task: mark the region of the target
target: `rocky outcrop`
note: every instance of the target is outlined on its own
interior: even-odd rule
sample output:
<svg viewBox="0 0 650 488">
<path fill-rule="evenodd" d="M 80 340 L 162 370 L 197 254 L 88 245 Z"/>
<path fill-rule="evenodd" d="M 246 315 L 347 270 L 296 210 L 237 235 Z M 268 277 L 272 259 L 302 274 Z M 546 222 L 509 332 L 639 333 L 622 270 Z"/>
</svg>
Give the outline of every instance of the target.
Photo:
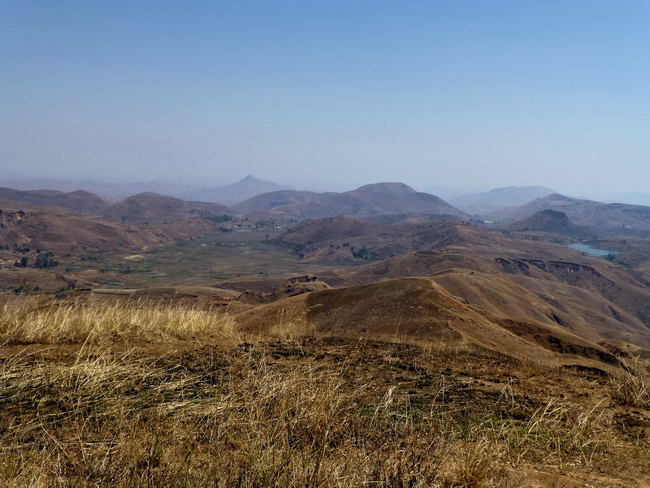
<svg viewBox="0 0 650 488">
<path fill-rule="evenodd" d="M 495 261 L 499 264 L 504 267 L 505 270 L 513 270 L 517 272 L 520 272 L 525 275 L 529 276 L 529 266 L 522 260 L 515 259 L 495 258 Z"/>
<path fill-rule="evenodd" d="M 533 259 L 508 259 L 496 257 L 494 262 L 501 265 L 504 271 L 520 273 L 530 277 L 530 268 L 528 264 L 532 265 L 543 271 L 551 274 L 563 281 L 574 281 L 574 278 L 585 274 L 612 285 L 616 283 L 604 276 L 594 268 L 592 266 L 564 261 L 548 261 Z"/>
</svg>

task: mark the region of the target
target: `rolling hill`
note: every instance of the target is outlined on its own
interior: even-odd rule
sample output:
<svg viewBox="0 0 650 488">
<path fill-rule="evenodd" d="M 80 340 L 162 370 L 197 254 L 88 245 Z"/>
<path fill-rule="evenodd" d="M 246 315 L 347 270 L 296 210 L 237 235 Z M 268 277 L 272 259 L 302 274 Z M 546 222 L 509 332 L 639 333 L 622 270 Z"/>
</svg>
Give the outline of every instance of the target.
<svg viewBox="0 0 650 488">
<path fill-rule="evenodd" d="M 416 191 L 402 183 L 378 183 L 363 186 L 353 191 L 338 193 L 285 192 L 258 196 L 234 206 L 234 210 L 262 214 L 267 214 L 279 217 L 301 219 L 312 219 L 342 216 L 364 217 L 388 214 L 415 213 L 440 216 L 450 219 L 463 219 L 469 216 L 453 207 L 436 196 Z"/>
<path fill-rule="evenodd" d="M 290 213 L 287 209 L 292 206 L 303 204 L 307 202 L 316 200 L 323 197 L 322 193 L 292 190 L 281 190 L 266 193 L 250 198 L 237 204 L 232 207 L 235 212 L 246 214 L 263 214 L 283 216 Z"/>
<path fill-rule="evenodd" d="M 382 259 L 417 250 L 436 249 L 456 242 L 460 237 L 458 230 L 463 224 L 457 222 L 431 221 L 413 223 L 401 222 L 394 224 L 381 224 L 368 222 L 345 216 L 308 221 L 289 231 L 274 241 L 299 253 L 308 261 L 328 260 L 339 261 Z"/>
<path fill-rule="evenodd" d="M 603 341 L 612 339 L 650 347 L 650 277 L 641 271 L 617 266 L 606 260 L 588 257 L 568 247 L 547 242 L 514 239 L 470 225 L 454 222 L 438 222 L 384 225 L 372 224 L 347 217 L 308 221 L 278 240 L 298 252 L 308 261 L 325 259 L 356 260 L 379 259 L 383 260 L 321 273 L 318 278 L 333 287 L 368 285 L 382 280 L 409 277 L 427 277 L 437 282 L 453 294 L 484 310 L 507 319 L 529 319 L 549 325 L 565 327 L 589 340 Z"/>
<path fill-rule="evenodd" d="M 565 213 L 550 209 L 545 209 L 534 214 L 527 218 L 507 225 L 506 229 L 515 232 L 523 232 L 530 235 L 544 233 L 550 236 L 557 235 L 571 237 L 578 239 L 586 239 L 594 236 L 596 234 L 587 227 L 580 226 L 573 224 Z"/>
<path fill-rule="evenodd" d="M 123 223 L 150 224 L 165 224 L 189 218 L 204 217 L 223 214 L 230 209 L 222 205 L 202 202 L 188 202 L 175 198 L 150 192 L 146 192 L 129 197 L 111 206 L 104 211 L 104 215 L 112 217 L 119 220 Z M 216 210 L 216 215 L 212 212 Z"/>
<path fill-rule="evenodd" d="M 385 336 L 443 340 L 447 342 L 472 342 L 506 354 L 533 359 L 541 363 L 574 364 L 601 368 L 614 367 L 620 364 L 616 356 L 602 346 L 556 324 L 543 323 L 529 318 L 507 319 L 478 308 L 452 295 L 433 280 L 425 278 L 399 278 L 366 285 L 324 290 L 288 298 L 238 314 L 235 318 L 240 327 L 247 331 L 267 331 L 287 317 L 287 310 L 291 310 L 291 320 L 305 328 L 312 327 L 317 333 L 344 334 L 366 337 Z"/>
<path fill-rule="evenodd" d="M 32 205 L 8 200 L 0 201 L 0 245 L 43 250 L 58 253 L 101 251 L 140 250 L 191 238 L 218 231 L 218 224 L 209 220 L 195 216 L 176 220 L 171 219 L 166 223 L 158 221 L 149 225 L 129 225 L 99 217 L 94 217 L 58 207 Z"/>
<path fill-rule="evenodd" d="M 0 200 L 11 200 L 20 202 L 46 206 L 54 206 L 61 207 L 88 213 L 97 213 L 106 209 L 110 204 L 99 196 L 83 190 L 78 190 L 67 193 L 55 190 L 34 190 L 24 191 L 7 188 L 0 188 Z"/>
</svg>

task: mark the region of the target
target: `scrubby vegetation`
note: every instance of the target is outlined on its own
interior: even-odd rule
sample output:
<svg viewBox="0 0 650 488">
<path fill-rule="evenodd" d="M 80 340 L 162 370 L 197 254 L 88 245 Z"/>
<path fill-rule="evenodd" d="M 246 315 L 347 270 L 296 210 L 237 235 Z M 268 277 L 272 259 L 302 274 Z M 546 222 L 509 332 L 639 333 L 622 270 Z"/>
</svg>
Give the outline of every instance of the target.
<svg viewBox="0 0 650 488">
<path fill-rule="evenodd" d="M 208 306 L 136 301 L 59 301 L 35 297 L 15 297 L 3 304 L 0 319 L 0 484 L 6 486 L 203 486 L 292 487 L 407 486 L 411 487 L 634 486 L 650 476 L 650 401 L 647 366 L 639 360 L 624 373 L 542 366 L 466 343 L 416 342 L 281 333 L 278 327 L 265 336 L 243 336 L 230 317 Z"/>
</svg>

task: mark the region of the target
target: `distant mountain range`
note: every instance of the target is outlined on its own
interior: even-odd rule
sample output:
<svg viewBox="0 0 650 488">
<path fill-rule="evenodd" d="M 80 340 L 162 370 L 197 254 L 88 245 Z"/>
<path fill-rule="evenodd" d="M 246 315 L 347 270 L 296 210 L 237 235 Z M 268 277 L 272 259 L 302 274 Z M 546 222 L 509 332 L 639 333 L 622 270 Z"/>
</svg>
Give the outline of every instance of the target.
<svg viewBox="0 0 650 488">
<path fill-rule="evenodd" d="M 393 222 L 416 217 L 429 220 L 434 216 L 444 220 L 465 219 L 467 215 L 433 195 L 419 192 L 402 183 L 378 183 L 363 186 L 355 190 L 342 193 L 327 192 L 321 193 L 286 190 L 270 191 L 250 198 L 231 207 L 218 203 L 192 200 L 188 201 L 155 192 L 142 192 L 113 203 L 85 190 L 76 190 L 72 192 L 64 192 L 57 190 L 19 190 L 8 188 L 0 188 L 0 199 L 42 205 L 62 207 L 96 215 L 112 216 L 130 222 L 140 221 L 145 222 L 177 220 L 179 216 L 185 217 L 194 216 L 200 213 L 246 215 L 295 218 L 300 220 L 345 215 L 360 217 L 376 217 L 383 221 L 391 215 Z M 237 195 L 252 194 L 269 187 L 276 188 L 281 186 L 248 177 L 223 189 L 224 200 L 230 193 L 232 200 Z M 210 195 L 203 194 L 204 199 Z M 193 194 L 195 198 L 201 194 Z"/>
<path fill-rule="evenodd" d="M 490 190 L 485 193 L 472 193 L 449 199 L 449 202 L 457 208 L 469 214 L 481 215 L 490 213 L 503 208 L 518 207 L 534 200 L 557 192 L 548 188 L 540 186 L 524 186 L 524 187 L 512 186 Z"/>
<path fill-rule="evenodd" d="M 434 195 L 417 191 L 403 183 L 385 182 L 366 185 L 344 193 L 298 191 L 272 182 L 264 181 L 250 175 L 235 183 L 219 188 L 186 187 L 153 183 L 114 184 L 88 181 L 74 182 L 59 180 L 21 180 L 20 188 L 0 188 L 0 200 L 9 200 L 38 205 L 57 206 L 99 216 L 118 218 L 124 223 L 164 223 L 192 217 L 203 217 L 214 221 L 226 214 L 233 216 L 241 215 L 273 220 L 278 218 L 304 220 L 344 216 L 349 216 L 380 224 L 414 223 L 432 220 L 470 220 L 470 215 Z M 650 207 L 618 203 L 605 203 L 569 197 L 555 193 L 544 187 L 509 187 L 495 189 L 485 193 L 468 195 L 453 200 L 456 204 L 487 221 L 500 225 L 528 219 L 536 213 L 548 210 L 563 212 L 574 228 L 550 214 L 542 214 L 533 221 L 510 226 L 511 230 L 529 229 L 547 232 L 546 226 L 552 227 L 558 234 L 572 237 L 623 235 L 639 237 L 650 237 Z M 116 202 L 107 196 L 141 189 L 149 188 Z M 26 190 L 26 186 L 53 185 L 47 189 Z M 83 187 L 99 189 L 103 194 L 92 193 Z M 547 194 L 540 198 L 530 200 L 535 194 Z M 68 193 L 55 188 L 73 188 Z M 149 190 L 160 187 L 160 193 Z M 228 205 L 217 202 L 238 202 Z"/>
<path fill-rule="evenodd" d="M 77 190 L 66 193 L 61 191 L 48 189 L 28 190 L 18 190 L 10 188 L 0 188 L 0 200 L 10 200 L 39 205 L 62 207 L 87 213 L 99 213 L 111 204 L 97 195 L 84 190 Z"/>
<path fill-rule="evenodd" d="M 366 217 L 376 215 L 411 213 L 435 215 L 442 219 L 465 219 L 469 216 L 434 195 L 418 192 L 403 183 L 388 183 L 384 182 L 362 186 L 356 190 L 340 193 L 322 193 L 291 191 L 284 191 L 262 194 L 235 205 L 232 209 L 237 212 L 288 218 L 307 219 L 331 217 L 344 215 L 358 217 Z"/>
<path fill-rule="evenodd" d="M 619 235 L 635 235 L 641 237 L 650 236 L 650 207 L 617 203 L 605 203 L 568 197 L 558 194 L 552 194 L 515 208 L 502 209 L 489 214 L 488 218 L 496 220 L 509 220 L 514 221 L 526 219 L 536 213 L 548 209 L 562 212 L 576 225 L 588 227 L 597 231 L 602 235 L 614 234 Z"/>
<path fill-rule="evenodd" d="M 78 181 L 50 179 L 0 179 L 0 187 L 4 187 L 24 191 L 48 189 L 64 192 L 71 192 L 82 190 L 93 193 L 105 199 L 117 201 L 136 194 L 151 192 L 171 196 L 182 200 L 220 203 L 230 206 L 260 194 L 280 190 L 295 190 L 292 187 L 258 179 L 250 175 L 237 182 L 223 187 L 204 187 L 158 182 L 115 183 L 92 180 L 84 180 Z"/>
</svg>

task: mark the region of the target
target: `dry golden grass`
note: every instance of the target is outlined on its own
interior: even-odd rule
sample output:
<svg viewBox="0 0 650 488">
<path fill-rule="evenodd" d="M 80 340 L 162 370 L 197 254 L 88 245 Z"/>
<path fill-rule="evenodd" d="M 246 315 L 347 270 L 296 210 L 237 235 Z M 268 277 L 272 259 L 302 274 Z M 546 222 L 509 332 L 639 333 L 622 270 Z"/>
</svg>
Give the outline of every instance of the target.
<svg viewBox="0 0 650 488">
<path fill-rule="evenodd" d="M 44 297 L 32 296 L 4 302 L 0 306 L 0 344 L 63 344 L 86 343 L 93 344 L 108 340 L 163 340 L 170 339 L 187 340 L 195 338 L 218 338 L 233 339 L 237 338 L 234 321 L 229 315 L 204 308 L 200 305 L 189 306 L 177 303 L 163 303 L 144 299 L 130 302 L 126 304 L 116 300 L 97 300 L 86 303 L 71 301 L 57 301 Z"/>
<path fill-rule="evenodd" d="M 622 405 L 638 408 L 646 409 L 650 409 L 650 366 L 646 364 L 641 364 L 638 360 L 627 366 L 626 371 L 622 371 L 612 379 L 612 389 L 614 398 Z"/>
<path fill-rule="evenodd" d="M 631 478 L 650 477 L 650 422 L 642 424 L 650 412 L 644 408 L 647 376 L 623 374 L 632 387 L 618 379 L 567 370 L 531 368 L 520 360 L 467 344 L 409 344 L 356 338 L 318 337 L 295 321 L 284 333 L 276 323 L 266 336 L 242 340 L 227 316 L 199 308 L 133 302 L 69 304 L 30 299 L 4 305 L 0 332 L 3 344 L 32 344 L 28 347 L 5 346 L 0 369 L 0 486 L 87 486 L 344 487 L 357 486 L 412 487 L 637 486 Z M 204 345 L 156 354 L 154 338 L 166 344 L 176 339 L 199 341 Z M 115 340 L 127 341 L 129 347 L 112 347 Z M 544 472 L 553 474 L 553 484 L 545 484 Z M 57 344 L 78 344 L 72 352 Z"/>
</svg>

